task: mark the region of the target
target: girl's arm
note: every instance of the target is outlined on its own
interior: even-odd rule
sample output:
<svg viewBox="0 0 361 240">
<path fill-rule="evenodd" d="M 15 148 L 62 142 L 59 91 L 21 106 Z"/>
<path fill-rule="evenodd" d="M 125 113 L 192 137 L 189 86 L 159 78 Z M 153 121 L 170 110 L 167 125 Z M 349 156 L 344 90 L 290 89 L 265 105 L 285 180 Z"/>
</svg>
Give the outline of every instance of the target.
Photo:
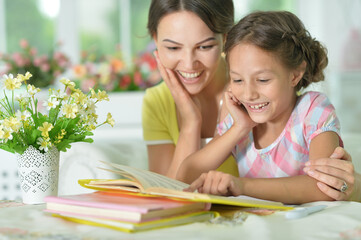
<svg viewBox="0 0 361 240">
<path fill-rule="evenodd" d="M 279 201 L 288 204 L 300 204 L 308 202 L 317 201 L 333 200 L 333 199 L 321 192 L 317 185 L 317 181 L 307 175 L 303 175 L 290 177 L 274 178 L 237 178 L 229 175 L 214 171 L 212 171 L 201 175 L 202 176 L 193 182 L 188 190 L 193 191 L 197 189 L 201 192 L 206 193 L 226 195 L 245 195 L 253 197 L 275 201 Z M 315 137 L 311 142 L 310 147 L 310 160 L 331 155 L 334 148 L 338 146 L 339 142 L 338 135 L 333 132 L 324 132 Z"/>
<path fill-rule="evenodd" d="M 242 137 L 246 135 L 249 131 L 246 130 L 233 125 L 226 133 L 221 136 L 217 136 L 210 142 L 204 147 L 198 151 L 192 154 L 183 161 L 179 168 L 176 178 L 181 181 L 188 183 L 190 183 L 199 177 L 202 173 L 217 169 L 229 156 L 232 150 L 236 144 L 240 141 Z"/>
<path fill-rule="evenodd" d="M 234 122 L 231 128 L 222 135 L 223 136 L 216 135 L 212 141 L 208 143 L 205 147 L 196 152 L 195 152 L 185 159 L 180 166 L 177 175 L 177 179 L 185 182 L 190 183 L 200 176 L 201 174 L 218 168 L 230 155 L 237 143 L 251 131 L 255 124 L 250 118 L 238 100 L 233 95 L 229 90 L 224 96 L 224 100 L 226 104 L 223 104 L 221 112 L 221 119 L 225 117 L 229 111 L 231 114 Z"/>
</svg>

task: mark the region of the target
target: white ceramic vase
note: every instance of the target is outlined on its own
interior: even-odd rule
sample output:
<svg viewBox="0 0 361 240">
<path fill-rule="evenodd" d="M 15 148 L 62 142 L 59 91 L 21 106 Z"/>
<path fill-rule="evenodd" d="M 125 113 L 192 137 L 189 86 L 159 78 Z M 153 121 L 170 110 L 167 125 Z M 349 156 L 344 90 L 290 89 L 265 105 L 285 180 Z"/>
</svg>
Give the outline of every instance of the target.
<svg viewBox="0 0 361 240">
<path fill-rule="evenodd" d="M 18 162 L 18 170 L 23 203 L 28 204 L 39 204 L 44 203 L 44 197 L 51 195 L 56 196 L 58 195 L 58 185 L 59 163 L 59 151 L 55 148 L 50 149 L 47 153 L 42 153 L 37 149 L 30 145 L 23 154 L 15 154 Z"/>
</svg>

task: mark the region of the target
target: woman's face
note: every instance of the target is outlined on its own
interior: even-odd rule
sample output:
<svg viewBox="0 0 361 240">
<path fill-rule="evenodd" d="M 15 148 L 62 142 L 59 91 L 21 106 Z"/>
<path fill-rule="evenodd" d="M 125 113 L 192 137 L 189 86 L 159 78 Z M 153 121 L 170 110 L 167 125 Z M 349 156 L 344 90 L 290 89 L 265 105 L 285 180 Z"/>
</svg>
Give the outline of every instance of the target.
<svg viewBox="0 0 361 240">
<path fill-rule="evenodd" d="M 186 11 L 172 13 L 167 15 L 160 20 L 157 30 L 157 34 L 154 38 L 157 47 L 160 60 L 164 67 L 174 71 L 180 81 L 190 94 L 194 95 L 202 91 L 213 79 L 217 70 L 221 57 L 223 42 L 223 35 L 212 32 L 204 22 L 196 14 Z"/>
<path fill-rule="evenodd" d="M 231 89 L 236 98 L 243 104 L 253 121 L 260 123 L 272 122 L 277 123 L 287 121 L 293 109 L 296 97 L 294 88 L 304 73 L 298 70 L 291 70 L 287 68 L 271 53 L 265 51 L 255 45 L 244 43 L 240 43 L 231 49 L 229 56 L 229 62 L 231 82 Z"/>
</svg>

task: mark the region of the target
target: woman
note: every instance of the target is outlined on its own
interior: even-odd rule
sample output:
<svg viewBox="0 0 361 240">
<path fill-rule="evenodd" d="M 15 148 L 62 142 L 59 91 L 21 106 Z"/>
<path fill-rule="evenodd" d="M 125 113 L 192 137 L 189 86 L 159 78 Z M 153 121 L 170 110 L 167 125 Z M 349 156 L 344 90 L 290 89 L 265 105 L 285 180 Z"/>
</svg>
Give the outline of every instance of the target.
<svg viewBox="0 0 361 240">
<path fill-rule="evenodd" d="M 147 145 L 149 166 L 150 170 L 175 179 L 179 166 L 186 157 L 199 150 L 206 141 L 213 137 L 216 127 L 223 92 L 228 81 L 228 77 L 225 60 L 222 56 L 223 47 L 226 33 L 234 25 L 234 9 L 232 0 L 152 0 L 148 18 L 148 30 L 155 42 L 157 47 L 156 55 L 158 62 L 158 66 L 164 80 L 160 85 L 147 89 L 143 103 L 142 118 L 144 139 Z M 349 161 L 343 161 L 336 159 L 327 159 L 332 162 L 313 165 L 309 168 L 333 170 L 335 163 L 348 163 L 345 171 L 333 177 L 338 179 L 347 180 L 348 192 L 353 192 L 354 173 L 349 171 L 349 166 L 353 166 L 349 155 L 342 149 L 343 153 L 339 157 Z M 325 184 L 324 192 L 332 198 L 335 194 L 331 191 L 339 185 L 335 183 L 334 178 L 330 180 L 328 174 L 315 171 L 323 176 L 316 178 Z M 229 158 L 218 170 L 238 176 L 238 170 L 233 158 Z M 345 200 L 350 198 L 350 194 L 343 194 L 338 199 Z"/>
<path fill-rule="evenodd" d="M 158 60 L 158 66 L 164 80 L 160 85 L 147 90 L 143 104 L 143 125 L 144 137 L 148 145 L 149 169 L 175 179 L 179 165 L 187 156 L 201 148 L 202 142 L 213 137 L 217 122 L 218 111 L 225 86 L 228 81 L 226 65 L 222 53 L 226 33 L 234 24 L 234 12 L 232 0 L 220 1 L 216 0 L 206 1 L 183 1 L 158 0 L 152 1 L 149 12 L 148 29 L 156 44 L 157 48 L 156 56 Z M 237 171 L 234 159 L 229 159 L 220 169 L 236 175 Z"/>
</svg>

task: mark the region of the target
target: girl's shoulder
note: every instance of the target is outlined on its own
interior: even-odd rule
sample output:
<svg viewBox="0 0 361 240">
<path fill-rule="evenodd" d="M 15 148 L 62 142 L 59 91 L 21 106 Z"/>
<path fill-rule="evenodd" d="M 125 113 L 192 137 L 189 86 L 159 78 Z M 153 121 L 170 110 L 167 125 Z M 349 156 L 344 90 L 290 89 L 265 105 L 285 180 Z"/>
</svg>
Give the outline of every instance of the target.
<svg viewBox="0 0 361 240">
<path fill-rule="evenodd" d="M 323 93 L 314 91 L 310 91 L 302 94 L 299 98 L 296 105 L 296 108 L 298 108 L 298 111 L 305 111 L 309 112 L 311 109 L 318 108 L 322 108 L 333 107 L 328 97 Z"/>
<path fill-rule="evenodd" d="M 316 126 L 323 122 L 329 121 L 331 119 L 337 119 L 334 106 L 331 103 L 327 96 L 323 93 L 314 91 L 310 91 L 305 93 L 300 96 L 293 112 L 292 121 L 291 125 L 299 125 L 299 124 L 303 125 L 303 128 L 308 128 L 311 126 Z"/>
</svg>

